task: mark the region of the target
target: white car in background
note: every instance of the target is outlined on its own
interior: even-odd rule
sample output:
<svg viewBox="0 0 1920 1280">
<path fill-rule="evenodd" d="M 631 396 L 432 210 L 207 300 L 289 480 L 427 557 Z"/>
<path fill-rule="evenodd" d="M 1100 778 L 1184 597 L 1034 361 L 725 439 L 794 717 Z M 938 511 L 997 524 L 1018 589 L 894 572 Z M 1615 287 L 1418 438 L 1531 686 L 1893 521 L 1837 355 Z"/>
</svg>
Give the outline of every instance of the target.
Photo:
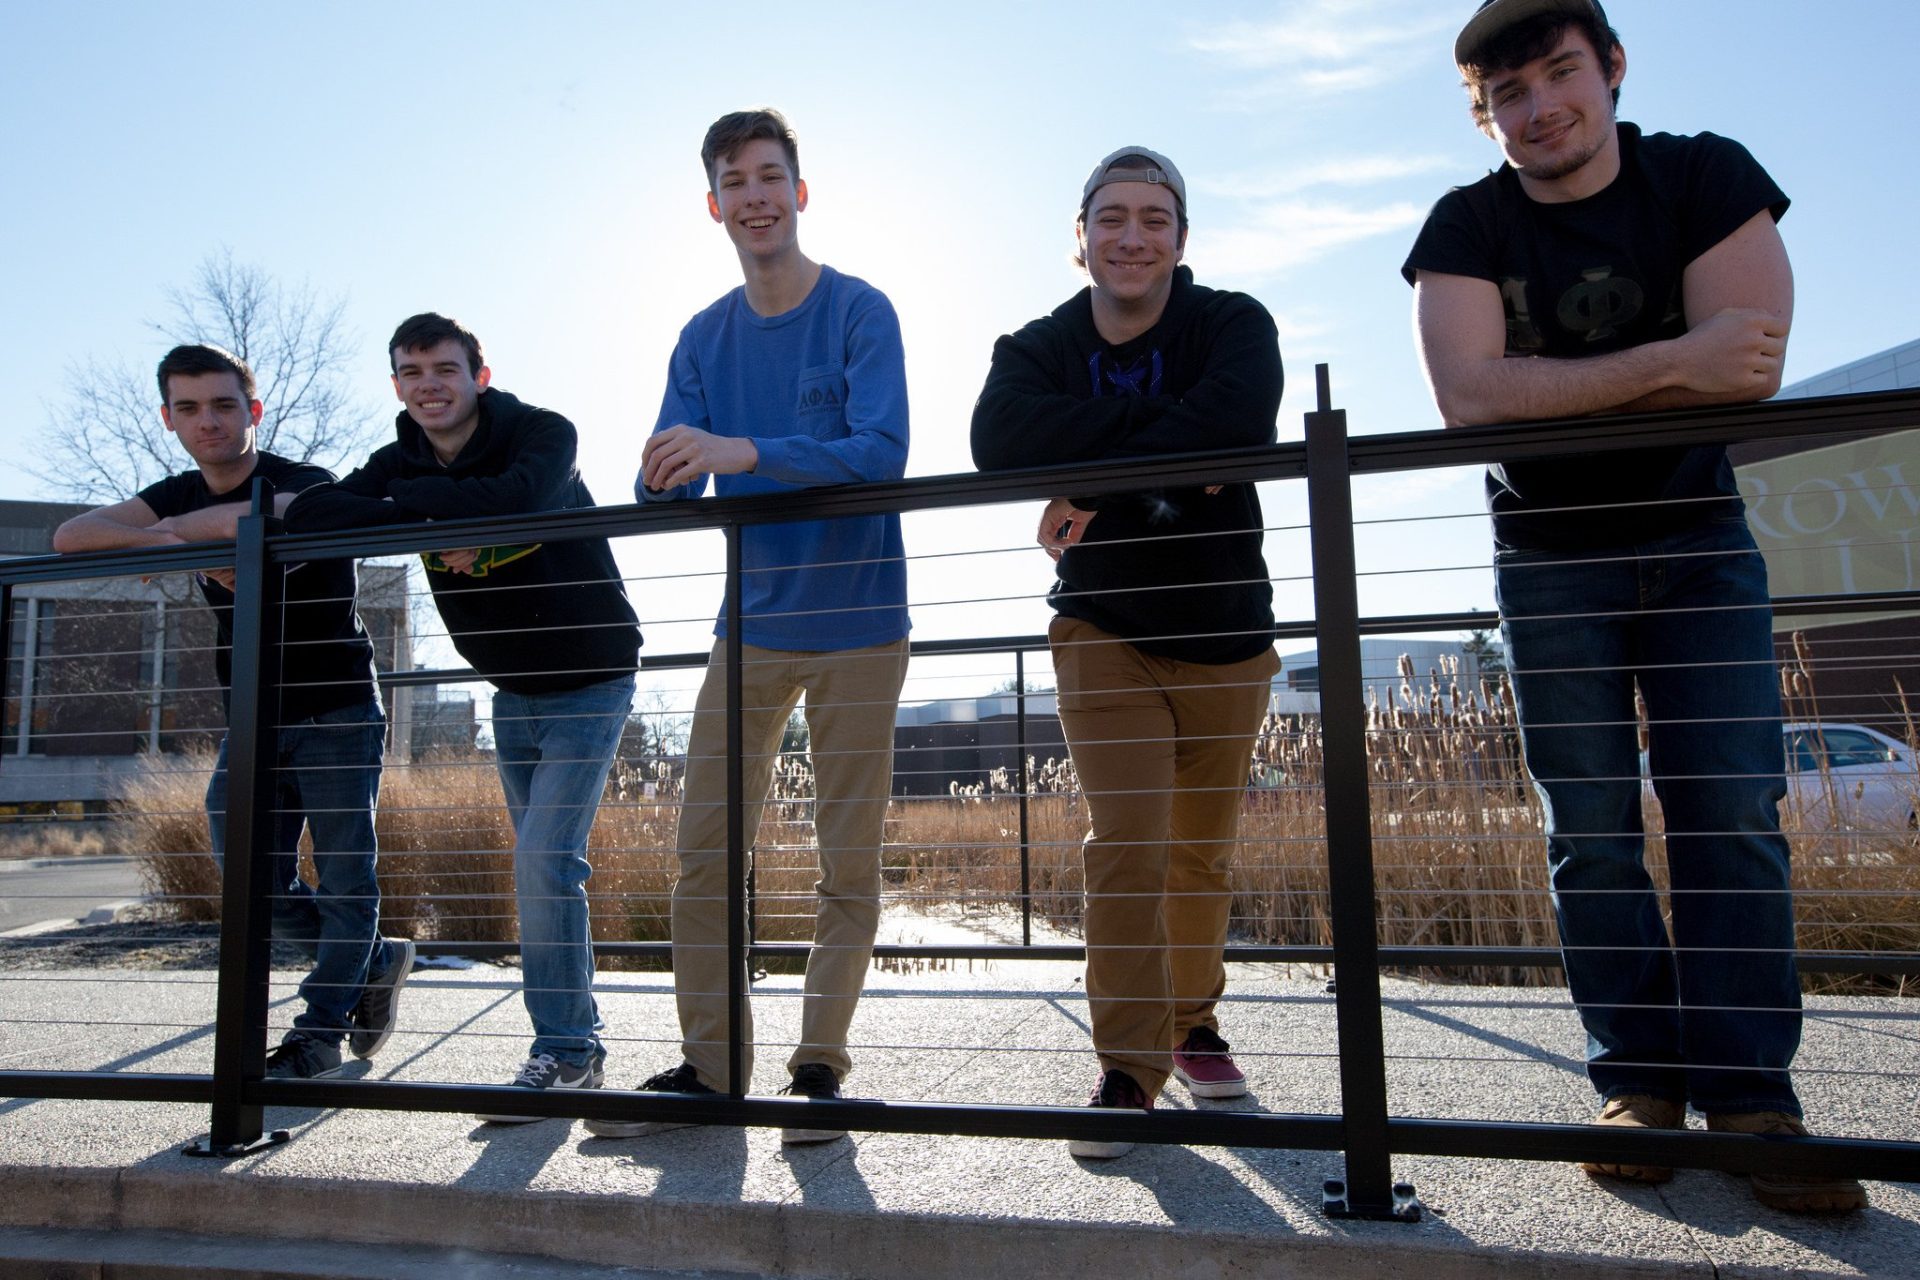
<svg viewBox="0 0 1920 1280">
<path fill-rule="evenodd" d="M 1864 724 L 1828 722 L 1797 722 L 1784 725 L 1786 773 L 1790 793 L 1786 803 L 1799 813 L 1801 830 L 1812 832 L 1827 830 L 1903 833 L 1916 829 L 1916 797 L 1920 792 L 1920 778 L 1913 751 L 1904 743 Z"/>
</svg>

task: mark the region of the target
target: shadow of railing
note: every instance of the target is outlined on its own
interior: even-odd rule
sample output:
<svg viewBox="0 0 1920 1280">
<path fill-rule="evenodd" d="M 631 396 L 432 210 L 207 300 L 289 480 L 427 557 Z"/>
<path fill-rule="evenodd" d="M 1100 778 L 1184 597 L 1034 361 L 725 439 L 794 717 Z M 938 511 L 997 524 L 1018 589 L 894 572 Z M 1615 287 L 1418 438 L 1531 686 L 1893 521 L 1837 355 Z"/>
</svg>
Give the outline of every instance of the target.
<svg viewBox="0 0 1920 1280">
<path fill-rule="evenodd" d="M 891 1132 L 1312 1149 L 1344 1152 L 1347 1177 L 1327 1188 L 1328 1213 L 1403 1219 L 1419 1215 L 1411 1190 L 1391 1177 L 1394 1154 L 1618 1162 L 1920 1181 L 1920 1143 L 1833 1138 L 1770 1142 L 1735 1134 L 1411 1118 L 1390 1116 L 1381 1023 L 1382 967 L 1558 966 L 1559 954 L 1546 948 L 1382 946 L 1378 934 L 1360 637 L 1464 630 L 1492 621 L 1484 612 L 1362 617 L 1358 605 L 1352 491 L 1355 476 L 1645 447 L 1881 434 L 1920 426 L 1920 391 L 1561 422 L 1353 437 L 1331 401 L 1324 367 L 1304 444 L 823 488 L 798 493 L 457 520 L 342 533 L 271 536 L 264 516 L 243 519 L 236 543 L 0 562 L 0 631 L 11 625 L 13 591 L 30 584 L 229 567 L 236 571 L 227 832 L 214 1062 L 211 1076 L 0 1071 L 0 1096 L 211 1102 L 209 1154 L 238 1155 L 276 1138 L 263 1129 L 264 1106 L 381 1108 L 768 1126 L 789 1126 L 806 1106 L 806 1124 Z M 1229 960 L 1332 963 L 1342 1083 L 1340 1115 L 1296 1115 L 912 1103 L 747 1096 L 739 1062 L 746 965 L 728 966 L 734 1093 L 700 1097 L 585 1091 L 539 1092 L 476 1085 L 264 1079 L 269 892 L 252 852 L 268 848 L 271 803 L 261 747 L 269 741 L 281 566 L 302 560 L 418 553 L 452 546 L 525 543 L 719 529 L 726 537 L 731 671 L 739 673 L 740 531 L 766 523 L 939 509 L 1202 484 L 1304 479 L 1309 502 L 1314 619 L 1282 624 L 1281 637 L 1312 637 L 1319 653 L 1330 946 L 1230 945 Z M 1082 946 L 1033 943 L 1029 913 L 1018 944 L 879 946 L 876 956 L 901 959 L 1083 958 Z M 746 856 L 736 819 L 729 845 L 730 950 L 740 957 L 801 955 L 809 945 L 756 940 L 746 934 Z M 1779 598 L 1776 613 L 1860 613 L 1913 608 L 1920 591 Z M 1801 972 L 1920 975 L 1920 955 L 1859 953 L 1799 955 Z M 1035 652 L 1046 645 L 1037 635 L 915 643 L 914 655 Z M 729 735 L 730 806 L 737 815 L 742 746 L 736 695 Z M 472 673 L 423 670 L 385 678 L 388 685 L 440 683 Z M 644 658 L 643 671 L 705 665 L 704 653 Z M 512 943 L 461 943 L 431 948 L 470 956 L 512 953 Z M 600 943 L 603 953 L 666 956 L 665 943 Z M 1030 913 L 1022 808 L 1022 898 Z"/>
</svg>

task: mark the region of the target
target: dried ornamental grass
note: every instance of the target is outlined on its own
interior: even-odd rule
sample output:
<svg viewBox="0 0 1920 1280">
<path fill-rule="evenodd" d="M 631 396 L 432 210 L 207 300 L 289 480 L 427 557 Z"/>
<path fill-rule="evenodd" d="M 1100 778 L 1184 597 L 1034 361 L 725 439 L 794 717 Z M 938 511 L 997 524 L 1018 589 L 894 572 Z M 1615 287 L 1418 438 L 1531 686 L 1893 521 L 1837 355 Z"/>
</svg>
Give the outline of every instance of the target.
<svg viewBox="0 0 1920 1280">
<path fill-rule="evenodd" d="M 1453 659 L 1419 677 L 1403 657 L 1399 688 L 1365 708 L 1379 939 L 1384 946 L 1553 947 L 1556 937 L 1546 875 L 1541 811 L 1523 768 L 1511 686 L 1503 674 L 1463 689 Z M 388 770 L 378 817 L 385 931 L 441 940 L 509 941 L 515 936 L 510 832 L 492 762 L 476 758 L 427 762 Z M 1316 718 L 1270 715 L 1256 736 L 1233 879 L 1235 936 L 1259 944 L 1329 944 L 1322 731 Z M 948 797 L 895 799 L 886 828 L 883 893 L 896 909 L 952 903 L 974 911 L 1015 912 L 1020 891 L 1018 778 L 1001 769 L 977 786 L 953 786 Z M 1790 796 L 1781 818 L 1793 848 L 1801 946 L 1816 951 L 1920 951 L 1920 864 L 1909 833 L 1811 831 Z M 620 763 L 611 776 L 591 837 L 589 892 L 596 940 L 664 940 L 667 936 L 679 797 L 677 780 L 665 766 Z M 216 918 L 218 894 L 200 808 L 209 758 L 172 757 L 141 784 L 131 825 L 150 887 L 186 918 Z M 779 760 L 752 861 L 754 935 L 767 941 L 811 938 L 817 854 L 812 827 L 813 777 L 804 755 Z M 1070 762 L 1028 759 L 1029 879 L 1033 912 L 1058 927 L 1077 928 L 1084 903 L 1079 848 L 1088 820 Z M 1804 643 L 1782 676 L 1790 717 L 1817 717 Z M 1449 980 L 1557 984 L 1556 970 L 1450 968 Z M 1648 800 L 1648 869 L 1663 892 L 1667 881 L 1658 805 Z M 1826 989 L 1888 989 L 1885 982 L 1821 978 L 1811 984 Z"/>
</svg>

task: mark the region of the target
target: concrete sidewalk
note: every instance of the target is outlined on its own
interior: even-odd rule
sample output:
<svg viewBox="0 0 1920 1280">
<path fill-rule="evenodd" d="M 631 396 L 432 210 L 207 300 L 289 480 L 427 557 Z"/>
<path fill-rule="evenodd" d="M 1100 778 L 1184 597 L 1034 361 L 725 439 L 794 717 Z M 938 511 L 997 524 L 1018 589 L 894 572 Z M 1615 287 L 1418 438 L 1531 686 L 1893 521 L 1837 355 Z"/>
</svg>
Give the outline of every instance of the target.
<svg viewBox="0 0 1920 1280">
<path fill-rule="evenodd" d="M 1394 1174 L 1415 1183 L 1429 1213 L 1419 1225 L 1327 1221 L 1320 1213 L 1320 1182 L 1342 1171 L 1334 1153 L 1142 1146 L 1116 1162 L 1076 1162 L 1061 1142 L 865 1134 L 819 1146 L 782 1148 L 776 1131 L 716 1127 L 610 1142 L 562 1120 L 506 1128 L 441 1113 L 270 1111 L 268 1125 L 294 1129 L 291 1143 L 231 1164 L 185 1158 L 178 1149 L 207 1128 L 202 1107 L 17 1100 L 0 1103 L 0 1226 L 172 1234 L 215 1252 L 214 1237 L 399 1244 L 538 1256 L 596 1266 L 805 1277 L 1373 1276 L 1911 1276 L 1920 1274 L 1920 1188 L 1872 1183 L 1872 1208 L 1841 1220 L 1795 1218 L 1762 1208 L 1731 1175 L 1684 1171 L 1662 1189 L 1598 1184 L 1566 1164 L 1401 1158 Z M 1022 961 L 873 975 L 856 1024 L 851 1095 L 903 1100 L 1077 1104 L 1094 1078 L 1077 965 Z M 1578 1063 L 1579 1030 L 1561 991 L 1436 987 L 1388 979 L 1385 1021 L 1394 1114 L 1584 1122 L 1595 1105 Z M 211 1060 L 212 975 L 203 971 L 0 971 L 0 1065 L 20 1069 L 205 1072 Z M 1919 1139 L 1920 1004 L 1887 1000 L 1813 999 L 1798 1078 L 1818 1132 Z M 1315 1115 L 1338 1111 L 1333 1006 L 1321 978 L 1268 966 L 1234 967 L 1221 1023 L 1256 1092 L 1231 1105 Z M 524 1054 L 528 1031 L 513 968 L 418 972 L 403 996 L 403 1030 L 370 1067 L 369 1078 L 505 1083 Z M 678 1060 L 668 976 L 605 973 L 598 989 L 610 1032 L 609 1086 L 626 1087 Z M 798 978 L 778 976 L 755 985 L 761 1040 L 755 1091 L 777 1090 L 798 1020 Z M 296 975 L 278 974 L 272 1019 L 284 1026 Z M 1160 1105 L 1192 1105 L 1176 1082 Z"/>
</svg>

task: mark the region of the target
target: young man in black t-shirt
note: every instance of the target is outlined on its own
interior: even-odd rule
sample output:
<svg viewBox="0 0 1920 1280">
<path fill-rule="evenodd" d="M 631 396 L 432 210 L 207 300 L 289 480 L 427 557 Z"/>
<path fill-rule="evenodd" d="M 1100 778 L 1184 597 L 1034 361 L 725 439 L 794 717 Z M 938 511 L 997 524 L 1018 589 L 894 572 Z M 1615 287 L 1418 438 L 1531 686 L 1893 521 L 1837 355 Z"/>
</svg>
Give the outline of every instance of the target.
<svg viewBox="0 0 1920 1280">
<path fill-rule="evenodd" d="M 1571 993 L 1589 1034 L 1588 1075 L 1603 1099 L 1600 1124 L 1683 1129 L 1689 1102 L 1715 1131 L 1805 1134 L 1788 1070 L 1801 1034 L 1787 846 L 1777 824 L 1784 763 L 1767 582 L 1723 448 L 1677 446 L 1495 465 L 1486 480 L 1496 543 L 1495 576 L 1528 765 L 1546 812 L 1550 871 Z M 1415 289 L 1419 349 L 1442 417 L 1451 426 L 1756 401 L 1776 392 L 1792 313 L 1793 277 L 1776 224 L 1789 202 L 1741 145 L 1713 135 L 1644 134 L 1614 117 L 1626 54 L 1595 0 L 1487 0 L 1459 35 L 1455 50 L 1477 124 L 1502 147 L 1504 167 L 1438 202 L 1402 270 Z M 1662 802 L 1673 891 L 1671 938 L 1643 860 L 1634 688 L 1648 703 L 1652 782 Z M 1858 1182 L 1756 1174 L 1761 1201 L 1785 1210 L 1852 1210 L 1866 1203 Z M 1589 1162 L 1593 1174 L 1654 1183 L 1672 1176 L 1663 1166 Z"/>
<path fill-rule="evenodd" d="M 1101 498 L 1057 498 L 1045 508 L 1037 539 L 1058 564 L 1049 637 L 1059 689 L 1058 709 L 1091 816 L 1085 844 L 1087 991 L 1100 1077 L 1090 1105 L 1149 1110 L 1170 1075 L 1200 1097 L 1239 1097 L 1247 1084 L 1217 1026 L 1230 902 L 1229 877 L 1253 746 L 1278 666 L 1260 504 L 1252 483 L 1185 485 Z M 1196 284 L 1182 261 L 1188 221 L 1184 180 L 1168 158 L 1143 148 L 1122 148 L 1097 164 L 1084 185 L 1078 220 L 1079 258 L 1092 283 L 1053 311 L 999 340 L 970 425 L 973 458 L 982 470 L 1197 452 L 1272 442 L 1283 377 L 1275 324 L 1255 298 Z M 1128 1143 L 1074 1140 L 1072 1154 L 1099 1159 L 1124 1155 Z"/>
<path fill-rule="evenodd" d="M 359 1058 L 372 1057 L 392 1033 L 400 990 L 413 964 L 414 943 L 378 937 L 379 897 L 373 817 L 381 772 L 385 721 L 373 679 L 371 647 L 354 612 L 356 582 L 352 560 L 326 560 L 287 566 L 275 768 L 274 842 L 270 854 L 273 936 L 299 944 L 315 962 L 299 991 L 306 1006 L 267 1063 L 268 1077 L 319 1078 L 339 1073 L 343 1038 Z M 69 552 L 230 540 L 247 509 L 250 481 L 258 475 L 273 484 L 279 512 L 299 490 L 333 479 L 325 469 L 258 451 L 254 433 L 263 411 L 247 365 L 220 348 L 193 344 L 171 350 L 158 366 L 163 421 L 197 466 L 67 522 L 55 533 L 55 550 Z M 199 574 L 201 594 L 214 610 L 218 637 L 215 659 L 224 694 L 231 680 L 233 570 L 216 568 Z M 224 855 L 227 776 L 224 738 L 205 800 L 215 857 Z M 303 825 L 311 832 L 318 888 L 299 879 L 297 848 Z"/>
</svg>

